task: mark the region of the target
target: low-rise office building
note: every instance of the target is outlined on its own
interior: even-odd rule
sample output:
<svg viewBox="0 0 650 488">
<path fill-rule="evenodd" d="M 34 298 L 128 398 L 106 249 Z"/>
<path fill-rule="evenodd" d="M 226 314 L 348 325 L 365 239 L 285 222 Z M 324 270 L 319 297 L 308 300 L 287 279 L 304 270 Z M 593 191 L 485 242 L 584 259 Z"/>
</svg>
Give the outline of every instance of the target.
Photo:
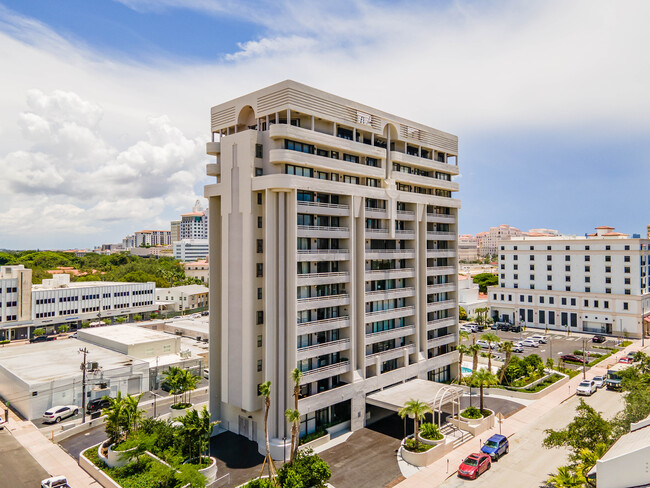
<svg viewBox="0 0 650 488">
<path fill-rule="evenodd" d="M 207 256 L 206 259 L 201 259 L 196 261 L 183 263 L 184 268 L 186 277 L 189 277 L 198 279 L 204 283 L 209 284 L 209 261 Z"/>
<path fill-rule="evenodd" d="M 650 240 L 635 238 L 614 231 L 613 227 L 601 226 L 592 234 L 585 236 L 565 236 L 536 238 L 521 237 L 499 242 L 499 286 L 488 288 L 488 296 L 493 318 L 498 321 L 514 322 L 533 327 L 603 334 L 618 336 L 640 337 L 643 329 L 647 332 L 647 319 L 650 313 Z"/>
<path fill-rule="evenodd" d="M 173 257 L 178 260 L 183 262 L 194 261 L 201 259 L 205 259 L 209 253 L 209 241 L 206 239 L 181 239 L 181 240 L 173 243 Z"/>
<path fill-rule="evenodd" d="M 0 340 L 9 340 L 17 338 L 26 338 L 29 333 L 29 328 L 32 318 L 32 299 L 31 295 L 32 285 L 32 270 L 20 265 L 0 267 Z"/>
<path fill-rule="evenodd" d="M 199 309 L 208 307 L 209 288 L 201 285 L 187 285 L 178 287 L 166 288 L 156 288 L 156 303 L 159 310 L 163 310 L 177 312 L 187 310 Z"/>
</svg>

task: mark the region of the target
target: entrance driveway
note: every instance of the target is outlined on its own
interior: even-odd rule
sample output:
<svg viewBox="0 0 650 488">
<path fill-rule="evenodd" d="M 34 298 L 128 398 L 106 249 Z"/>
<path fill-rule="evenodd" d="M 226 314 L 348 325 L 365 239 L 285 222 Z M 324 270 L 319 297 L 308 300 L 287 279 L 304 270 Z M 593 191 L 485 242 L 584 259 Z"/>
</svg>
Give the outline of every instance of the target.
<svg viewBox="0 0 650 488">
<path fill-rule="evenodd" d="M 355 432 L 343 443 L 324 451 L 319 455 L 331 466 L 332 476 L 330 483 L 337 488 L 383 488 L 402 478 L 397 462 L 396 453 L 401 441 L 403 433 L 403 420 L 394 414 L 377 422 L 368 427 Z"/>
</svg>

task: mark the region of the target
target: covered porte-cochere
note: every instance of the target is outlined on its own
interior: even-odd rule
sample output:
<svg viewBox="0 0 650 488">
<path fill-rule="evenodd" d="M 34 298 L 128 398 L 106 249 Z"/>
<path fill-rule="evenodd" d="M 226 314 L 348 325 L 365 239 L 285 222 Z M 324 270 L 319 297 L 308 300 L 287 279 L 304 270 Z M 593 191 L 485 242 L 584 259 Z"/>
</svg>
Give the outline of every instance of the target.
<svg viewBox="0 0 650 488">
<path fill-rule="evenodd" d="M 450 405 L 452 418 L 460 414 L 460 399 L 465 392 L 461 387 L 420 379 L 412 379 L 412 380 L 385 388 L 379 391 L 366 395 L 366 404 L 392 411 L 399 412 L 409 400 L 417 400 L 427 404 L 433 411 L 434 422 L 440 425 L 443 412 L 443 406 Z"/>
</svg>

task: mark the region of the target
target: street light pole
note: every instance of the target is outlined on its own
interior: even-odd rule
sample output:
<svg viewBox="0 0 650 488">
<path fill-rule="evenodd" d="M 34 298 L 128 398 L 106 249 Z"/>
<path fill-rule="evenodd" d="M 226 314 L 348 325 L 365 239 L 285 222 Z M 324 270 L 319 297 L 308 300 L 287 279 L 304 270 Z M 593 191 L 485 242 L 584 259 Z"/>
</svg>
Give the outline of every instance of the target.
<svg viewBox="0 0 650 488">
<path fill-rule="evenodd" d="M 87 348 L 85 347 L 79 349 L 79 352 L 83 353 L 83 361 L 81 365 L 82 375 L 82 424 L 85 423 L 86 417 L 86 370 L 87 368 L 86 357 L 89 352 Z"/>
</svg>

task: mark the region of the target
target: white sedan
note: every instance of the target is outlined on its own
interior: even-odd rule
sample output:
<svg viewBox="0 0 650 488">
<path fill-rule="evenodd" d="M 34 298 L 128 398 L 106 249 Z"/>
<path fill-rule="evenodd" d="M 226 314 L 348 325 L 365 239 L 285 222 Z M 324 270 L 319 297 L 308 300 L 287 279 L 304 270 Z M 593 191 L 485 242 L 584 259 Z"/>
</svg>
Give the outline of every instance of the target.
<svg viewBox="0 0 650 488">
<path fill-rule="evenodd" d="M 585 380 L 580 383 L 576 389 L 576 395 L 581 395 L 590 396 L 597 391 L 597 387 L 595 381 L 591 380 Z"/>
<path fill-rule="evenodd" d="M 49 409 L 44 413 L 43 418 L 44 423 L 57 423 L 64 419 L 78 414 L 79 410 L 79 407 L 74 405 L 69 405 L 63 406 L 55 406 Z"/>
</svg>

